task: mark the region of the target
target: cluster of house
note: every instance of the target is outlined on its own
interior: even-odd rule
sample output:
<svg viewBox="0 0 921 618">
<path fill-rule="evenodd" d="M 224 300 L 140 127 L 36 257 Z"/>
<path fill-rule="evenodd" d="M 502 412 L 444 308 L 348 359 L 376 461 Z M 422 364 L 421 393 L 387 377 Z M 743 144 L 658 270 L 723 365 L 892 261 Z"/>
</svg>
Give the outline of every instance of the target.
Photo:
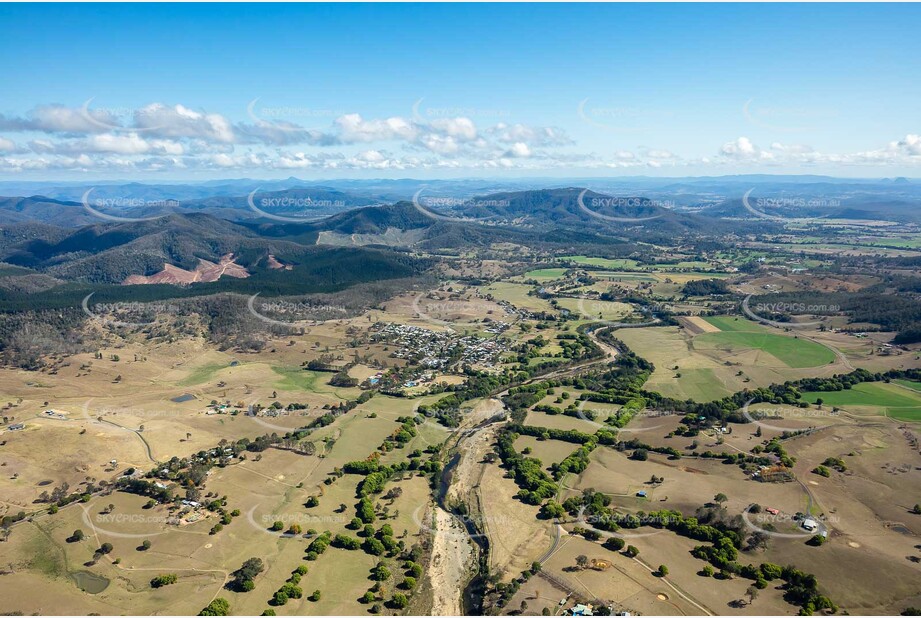
<svg viewBox="0 0 921 618">
<path fill-rule="evenodd" d="M 233 447 L 228 446 L 214 448 L 191 456 L 187 458 L 179 460 L 179 467 L 184 468 L 189 466 L 194 463 L 208 463 L 210 460 L 217 464 L 226 464 L 236 457 Z M 170 468 L 163 467 L 159 469 L 158 474 L 160 479 L 170 479 Z M 159 483 L 155 483 L 159 487 L 166 488 Z M 208 470 L 207 475 L 211 475 L 211 470 Z"/>
<path fill-rule="evenodd" d="M 206 415 L 223 414 L 227 414 L 232 412 L 232 407 L 228 404 L 210 404 L 206 411 Z"/>
<path fill-rule="evenodd" d="M 427 371 L 425 371 L 412 378 L 404 381 L 403 386 L 405 388 L 412 388 L 424 384 L 432 382 L 435 377 L 435 373 Z"/>
<path fill-rule="evenodd" d="M 21 423 L 12 423 L 6 426 L 6 431 L 12 432 L 15 431 L 20 431 L 24 430 L 26 426 L 25 423 L 19 422 Z M 67 419 L 66 415 L 56 412 L 53 410 L 45 410 L 43 413 L 46 418 Z"/>
<path fill-rule="evenodd" d="M 503 321 L 495 321 L 485 328 L 485 332 L 496 335 L 499 335 L 507 330 L 511 327 L 511 324 Z"/>
<path fill-rule="evenodd" d="M 371 341 L 391 343 L 400 347 L 390 355 L 394 358 L 411 360 L 428 369 L 446 369 L 450 365 L 457 363 L 490 367 L 496 365 L 502 353 L 508 350 L 506 343 L 498 337 L 489 339 L 474 335 L 460 336 L 452 332 L 437 332 L 415 326 L 391 323 L 375 325 L 372 329 Z"/>
<path fill-rule="evenodd" d="M 563 614 L 569 616 L 583 616 L 608 615 L 630 617 L 631 613 L 627 611 L 615 611 L 614 606 L 610 605 L 604 608 L 597 607 L 590 603 L 586 604 L 578 603 L 570 608 L 564 610 Z M 564 605 L 567 599 L 560 602 L 560 606 Z M 603 608 L 605 611 L 598 613 Z"/>
<path fill-rule="evenodd" d="M 759 469 L 752 472 L 752 478 L 757 481 L 762 482 L 790 482 L 795 480 L 795 476 L 790 469 L 780 465 L 774 465 L 770 466 L 760 466 Z"/>
<path fill-rule="evenodd" d="M 501 306 L 507 315 L 517 315 L 522 319 L 535 319 L 535 315 L 530 311 L 516 307 L 508 301 L 500 299 L 496 299 L 494 302 Z"/>
</svg>

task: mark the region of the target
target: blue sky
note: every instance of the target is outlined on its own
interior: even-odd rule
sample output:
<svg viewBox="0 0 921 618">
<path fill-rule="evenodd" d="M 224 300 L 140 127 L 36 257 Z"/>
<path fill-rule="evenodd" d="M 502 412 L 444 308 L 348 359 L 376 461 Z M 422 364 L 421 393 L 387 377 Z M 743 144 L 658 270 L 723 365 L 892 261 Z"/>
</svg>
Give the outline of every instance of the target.
<svg viewBox="0 0 921 618">
<path fill-rule="evenodd" d="M 0 5 L 0 77 L 0 178 L 75 178 L 202 179 L 222 177 L 379 177 L 691 175 L 748 173 L 823 173 L 844 176 L 920 176 L 921 160 L 921 6 L 900 4 L 526 5 L 315 4 L 311 5 L 56 5 Z"/>
</svg>

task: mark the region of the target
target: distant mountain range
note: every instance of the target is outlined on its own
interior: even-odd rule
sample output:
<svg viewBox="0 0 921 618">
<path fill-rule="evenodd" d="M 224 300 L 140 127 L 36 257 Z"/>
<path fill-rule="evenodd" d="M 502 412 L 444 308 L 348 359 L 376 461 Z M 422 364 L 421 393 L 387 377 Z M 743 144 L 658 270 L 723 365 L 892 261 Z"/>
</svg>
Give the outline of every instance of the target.
<svg viewBox="0 0 921 618">
<path fill-rule="evenodd" d="M 92 214 L 80 206 L 88 190 L 88 203 L 102 214 L 117 217 L 141 218 L 174 213 L 205 213 L 233 221 L 267 219 L 259 211 L 290 218 L 317 219 L 359 207 L 410 201 L 421 191 L 423 198 L 474 202 L 492 196 L 516 195 L 515 202 L 498 214 L 531 224 L 545 220 L 562 224 L 584 220 L 570 209 L 570 215 L 541 200 L 556 201 L 557 208 L 576 187 L 590 187 L 591 193 L 620 198 L 626 204 L 631 197 L 666 206 L 668 210 L 693 213 L 709 218 L 753 219 L 752 212 L 743 212 L 740 200 L 745 193 L 779 202 L 807 204 L 806 208 L 781 207 L 770 214 L 784 217 L 807 216 L 832 216 L 836 211 L 845 216 L 887 218 L 896 221 L 917 221 L 921 210 L 921 181 L 902 178 L 876 180 L 805 176 L 740 175 L 719 177 L 667 178 L 630 177 L 624 178 L 545 179 L 480 180 L 476 179 L 422 181 L 413 179 L 343 180 L 309 181 L 292 178 L 277 180 L 238 179 L 190 183 L 153 184 L 108 182 L 77 183 L 0 182 L 0 193 L 15 197 L 0 198 L 0 223 L 37 221 L 70 228 L 93 224 Z M 676 222 L 674 229 L 699 226 L 694 221 Z"/>
<path fill-rule="evenodd" d="M 367 193 L 359 196 L 331 186 L 299 186 L 241 193 L 252 181 L 239 181 L 194 185 L 199 193 L 235 191 L 235 195 L 202 195 L 177 199 L 174 192 L 192 194 L 188 184 L 181 189 L 135 184 L 94 188 L 86 202 L 43 196 L 0 198 L 0 278 L 29 276 L 39 289 L 70 281 L 111 285 L 148 283 L 201 284 L 227 278 L 294 277 L 306 263 L 331 247 L 369 247 L 387 251 L 460 251 L 467 247 L 488 248 L 500 242 L 524 247 L 578 250 L 602 245 L 609 254 L 628 255 L 644 242 L 646 247 L 684 237 L 720 237 L 782 230 L 784 217 L 818 217 L 918 222 L 921 184 L 900 180 L 870 183 L 820 178 L 807 182 L 797 178 L 798 194 L 773 186 L 746 189 L 743 196 L 720 198 L 712 189 L 734 184 L 733 192 L 757 178 L 733 179 L 685 179 L 671 188 L 681 199 L 668 199 L 663 187 L 643 192 L 597 190 L 580 187 L 496 191 L 473 196 L 464 193 L 479 181 L 462 181 L 417 189 L 410 199 L 383 204 L 369 193 L 390 191 L 402 182 L 406 189 L 419 186 L 418 181 L 342 181 Z M 104 196 L 127 191 L 142 196 L 120 200 Z M 461 195 L 446 197 L 449 185 Z M 3 270 L 3 264 L 19 268 L 11 273 Z M 835 198 L 816 197 L 829 194 L 833 185 Z"/>
</svg>

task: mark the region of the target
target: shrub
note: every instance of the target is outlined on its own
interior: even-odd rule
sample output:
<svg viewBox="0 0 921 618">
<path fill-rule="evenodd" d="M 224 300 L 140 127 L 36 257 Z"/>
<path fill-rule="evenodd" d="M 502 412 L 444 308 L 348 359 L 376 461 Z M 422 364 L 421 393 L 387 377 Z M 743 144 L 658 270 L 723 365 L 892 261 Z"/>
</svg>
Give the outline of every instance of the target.
<svg viewBox="0 0 921 618">
<path fill-rule="evenodd" d="M 158 588 L 176 583 L 178 579 L 177 574 L 164 574 L 153 578 L 150 582 L 151 588 Z"/>
</svg>

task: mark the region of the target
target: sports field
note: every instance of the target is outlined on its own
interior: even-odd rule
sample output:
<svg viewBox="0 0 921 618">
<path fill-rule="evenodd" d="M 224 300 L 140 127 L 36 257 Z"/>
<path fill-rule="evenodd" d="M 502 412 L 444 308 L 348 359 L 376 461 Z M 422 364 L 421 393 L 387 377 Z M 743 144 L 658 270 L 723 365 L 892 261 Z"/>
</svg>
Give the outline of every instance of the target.
<svg viewBox="0 0 921 618">
<path fill-rule="evenodd" d="M 553 311 L 548 301 L 528 294 L 533 288 L 527 285 L 503 282 L 496 282 L 482 289 L 483 294 L 491 294 L 496 300 L 504 300 L 519 308 L 534 311 Z"/>
<path fill-rule="evenodd" d="M 768 329 L 748 320 L 720 316 L 705 318 L 708 323 L 719 328 L 720 332 L 701 334 L 694 338 L 695 347 L 702 350 L 714 349 L 732 353 L 746 349 L 761 350 L 773 356 L 789 367 L 794 368 L 816 367 L 834 362 L 836 357 L 833 351 L 822 345 L 806 339 L 772 333 Z"/>
<path fill-rule="evenodd" d="M 893 381 L 893 382 L 902 386 L 921 393 L 921 383 L 908 380 L 897 379 Z"/>
<path fill-rule="evenodd" d="M 613 259 L 596 257 L 580 256 L 563 256 L 559 259 L 573 262 L 577 264 L 581 264 L 591 266 L 595 266 L 612 269 L 635 268 L 638 264 L 635 260 L 629 259 Z"/>
<path fill-rule="evenodd" d="M 529 271 L 523 274 L 523 279 L 533 279 L 539 281 L 549 281 L 563 277 L 567 269 L 563 268 L 543 268 Z"/>
<path fill-rule="evenodd" d="M 559 306 L 572 312 L 580 315 L 586 318 L 606 320 L 619 320 L 623 319 L 632 313 L 634 309 L 632 305 L 626 303 L 591 299 L 559 298 L 558 301 Z"/>
<path fill-rule="evenodd" d="M 902 420 L 921 421 L 921 392 L 918 383 L 903 381 L 913 386 L 909 387 L 899 384 L 889 384 L 881 382 L 869 382 L 858 384 L 847 390 L 826 392 L 804 392 L 803 397 L 812 404 L 821 398 L 824 405 L 839 407 L 852 412 L 854 407 L 867 412 L 883 412 L 887 415 Z"/>
</svg>

